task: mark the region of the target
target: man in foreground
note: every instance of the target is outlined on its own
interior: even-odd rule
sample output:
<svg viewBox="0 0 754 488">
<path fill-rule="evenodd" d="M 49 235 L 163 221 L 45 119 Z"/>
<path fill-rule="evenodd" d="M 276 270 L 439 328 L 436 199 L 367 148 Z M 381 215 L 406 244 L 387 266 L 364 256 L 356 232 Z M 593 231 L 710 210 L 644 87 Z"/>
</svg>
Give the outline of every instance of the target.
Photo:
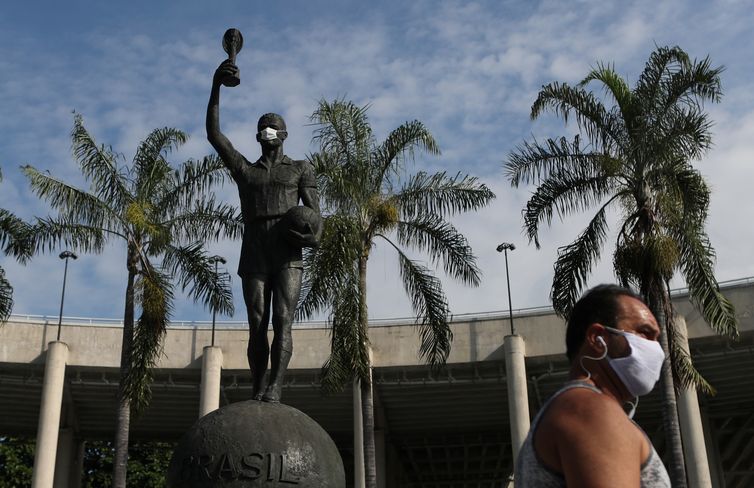
<svg viewBox="0 0 754 488">
<path fill-rule="evenodd" d="M 532 423 L 530 431 L 520 451 L 515 468 L 515 487 L 671 487 L 668 475 L 662 462 L 645 433 L 631 419 L 639 396 L 649 393 L 659 378 L 664 356 L 658 341 L 660 330 L 655 318 L 639 296 L 628 290 L 614 285 L 601 285 L 590 290 L 576 303 L 568 320 L 566 336 L 567 354 L 571 364 L 568 382 L 547 401 Z M 633 407 L 629 416 L 624 412 L 623 404 L 633 402 Z"/>
</svg>

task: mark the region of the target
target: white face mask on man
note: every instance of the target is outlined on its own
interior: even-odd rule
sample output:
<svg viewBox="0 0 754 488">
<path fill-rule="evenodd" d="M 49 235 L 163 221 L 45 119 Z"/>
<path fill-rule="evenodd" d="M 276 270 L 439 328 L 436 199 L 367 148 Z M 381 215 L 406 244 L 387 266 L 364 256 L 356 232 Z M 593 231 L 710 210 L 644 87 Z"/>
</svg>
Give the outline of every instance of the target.
<svg viewBox="0 0 754 488">
<path fill-rule="evenodd" d="M 605 356 L 612 369 L 620 379 L 630 394 L 635 397 L 648 394 L 653 388 L 659 379 L 665 355 L 658 341 L 649 340 L 632 333 L 608 327 L 604 327 L 610 332 L 621 335 L 625 337 L 631 350 L 630 354 L 626 357 L 614 358 L 607 356 L 607 347 L 605 343 Z"/>
</svg>

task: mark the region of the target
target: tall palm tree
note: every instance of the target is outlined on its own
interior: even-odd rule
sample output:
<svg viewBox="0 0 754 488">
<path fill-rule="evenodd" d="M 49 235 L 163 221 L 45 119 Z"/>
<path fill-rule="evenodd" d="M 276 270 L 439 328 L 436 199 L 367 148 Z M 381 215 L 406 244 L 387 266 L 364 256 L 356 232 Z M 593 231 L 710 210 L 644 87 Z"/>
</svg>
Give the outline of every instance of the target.
<svg viewBox="0 0 754 488">
<path fill-rule="evenodd" d="M 6 256 L 13 256 L 23 262 L 30 258 L 32 253 L 32 247 L 29 237 L 29 225 L 9 211 L 5 209 L 0 208 L 0 247 Z M 5 274 L 5 270 L 0 266 L 0 324 L 4 323 L 10 315 L 13 305 L 13 289 Z M 0 183 L 2 180 L 2 172 L 0 169 Z"/>
<path fill-rule="evenodd" d="M 323 385 L 329 389 L 340 389 L 355 379 L 360 380 L 364 428 L 366 487 L 376 487 L 373 404 L 369 349 L 367 301 L 367 263 L 376 241 L 381 241 L 396 251 L 399 261 L 401 281 L 411 300 L 421 334 L 420 356 L 434 366 L 442 365 L 450 352 L 452 336 L 448 323 L 449 307 L 440 282 L 429 268 L 409 257 L 404 248 L 426 251 L 432 262 L 442 264 L 445 272 L 466 284 L 477 286 L 480 281 L 480 272 L 468 241 L 445 218 L 454 214 L 479 209 L 491 201 L 495 195 L 475 178 L 466 175 L 428 174 L 422 171 L 407 177 L 404 164 L 418 150 L 439 155 L 438 144 L 420 121 L 407 122 L 392 131 L 383 143 L 376 143 L 366 113 L 368 109 L 343 100 L 323 101 L 311 117 L 316 126 L 315 138 L 321 149 L 310 158 L 316 169 L 324 210 L 328 215 L 325 219 L 323 235 L 319 249 L 307 256 L 307 273 L 300 313 L 305 316 L 326 308 L 330 311 L 332 326 L 332 348 L 330 357 L 323 368 Z"/>
<path fill-rule="evenodd" d="M 640 77 L 633 89 L 610 65 L 599 64 L 576 86 L 556 82 L 543 86 L 531 110 L 532 120 L 549 109 L 566 121 L 573 116 L 580 132 L 571 143 L 565 137 L 524 143 L 512 153 L 504 167 L 512 185 L 539 184 L 524 209 L 524 226 L 530 240 L 538 247 L 540 224 L 550 225 L 554 212 L 561 217 L 595 208 L 597 212 L 574 242 L 559 249 L 551 293 L 554 308 L 566 316 L 583 288 L 594 263 L 598 260 L 608 235 L 608 210 L 617 209 L 620 217 L 613 261 L 616 275 L 621 284 L 637 286 L 662 326 L 666 360 L 662 378 L 665 407 L 665 424 L 673 459 L 671 474 L 675 486 L 685 486 L 685 473 L 675 406 L 674 377 L 680 386 L 695 384 L 707 392 L 712 392 L 675 339 L 668 282 L 677 271 L 686 281 L 690 295 L 710 326 L 720 334 L 736 337 L 737 325 L 733 306 L 721 293 L 714 275 L 714 252 L 704 228 L 711 191 L 691 162 L 702 158 L 711 145 L 710 123 L 703 102 L 718 102 L 721 96 L 720 75 L 722 68 L 712 68 L 708 58 L 692 61 L 680 47 L 659 47 L 651 54 Z M 586 86 L 594 81 L 602 86 L 608 106 Z"/>
<path fill-rule="evenodd" d="M 85 178 L 90 184 L 90 190 L 79 189 L 30 166 L 23 168 L 35 193 L 57 210 L 58 216 L 39 220 L 36 229 L 37 247 L 50 249 L 62 243 L 85 252 L 100 252 L 109 241 L 121 239 L 127 246 L 125 263 L 127 274 L 118 402 L 113 487 L 125 488 L 130 413 L 139 413 L 150 400 L 150 370 L 161 353 L 161 342 L 172 310 L 174 279 L 195 299 L 222 313 L 233 314 L 232 297 L 228 274 L 217 275 L 202 242 L 223 236 L 234 238 L 240 236 L 241 222 L 236 208 L 216 201 L 209 191 L 212 185 L 223 181 L 227 177 L 220 160 L 214 157 L 184 163 L 175 171 L 166 159 L 166 155 L 188 139 L 181 131 L 169 128 L 156 129 L 140 144 L 130 166 L 109 147 L 99 146 L 85 129 L 80 115 L 76 115 L 72 134 L 73 152 Z M 141 312 L 139 318 L 134 320 L 137 306 Z"/>
</svg>

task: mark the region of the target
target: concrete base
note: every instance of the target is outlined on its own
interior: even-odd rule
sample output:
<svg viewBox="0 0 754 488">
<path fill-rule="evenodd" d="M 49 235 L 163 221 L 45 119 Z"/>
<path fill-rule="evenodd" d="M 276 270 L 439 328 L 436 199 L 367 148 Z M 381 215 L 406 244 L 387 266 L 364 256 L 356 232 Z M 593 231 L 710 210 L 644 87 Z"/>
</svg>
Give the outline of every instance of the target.
<svg viewBox="0 0 754 488">
<path fill-rule="evenodd" d="M 222 350 L 216 346 L 206 346 L 203 350 L 201 379 L 200 390 L 200 399 L 199 418 L 219 408 L 220 398 L 220 388 L 223 357 Z"/>
<path fill-rule="evenodd" d="M 175 450 L 169 466 L 167 484 L 169 488 L 224 488 L 294 486 L 301 488 L 344 488 L 346 484 L 342 459 L 333 441 L 319 425 L 303 413 L 289 406 L 249 400 L 228 405 L 200 418 L 182 438 Z"/>
</svg>

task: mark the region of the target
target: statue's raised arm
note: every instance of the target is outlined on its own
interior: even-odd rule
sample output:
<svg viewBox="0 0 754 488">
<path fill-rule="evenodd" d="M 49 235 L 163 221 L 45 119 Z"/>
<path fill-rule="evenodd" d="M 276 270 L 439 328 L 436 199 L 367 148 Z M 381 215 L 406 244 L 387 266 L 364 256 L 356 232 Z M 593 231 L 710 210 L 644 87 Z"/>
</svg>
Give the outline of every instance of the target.
<svg viewBox="0 0 754 488">
<path fill-rule="evenodd" d="M 206 130 L 208 140 L 215 149 L 228 168 L 234 173 L 243 158 L 234 148 L 230 141 L 220 130 L 219 111 L 220 85 L 232 87 L 237 86 L 240 82 L 239 70 L 235 63 L 236 55 L 243 45 L 243 39 L 238 29 L 228 29 L 223 39 L 223 47 L 230 57 L 221 63 L 214 73 L 206 118 Z"/>
</svg>

